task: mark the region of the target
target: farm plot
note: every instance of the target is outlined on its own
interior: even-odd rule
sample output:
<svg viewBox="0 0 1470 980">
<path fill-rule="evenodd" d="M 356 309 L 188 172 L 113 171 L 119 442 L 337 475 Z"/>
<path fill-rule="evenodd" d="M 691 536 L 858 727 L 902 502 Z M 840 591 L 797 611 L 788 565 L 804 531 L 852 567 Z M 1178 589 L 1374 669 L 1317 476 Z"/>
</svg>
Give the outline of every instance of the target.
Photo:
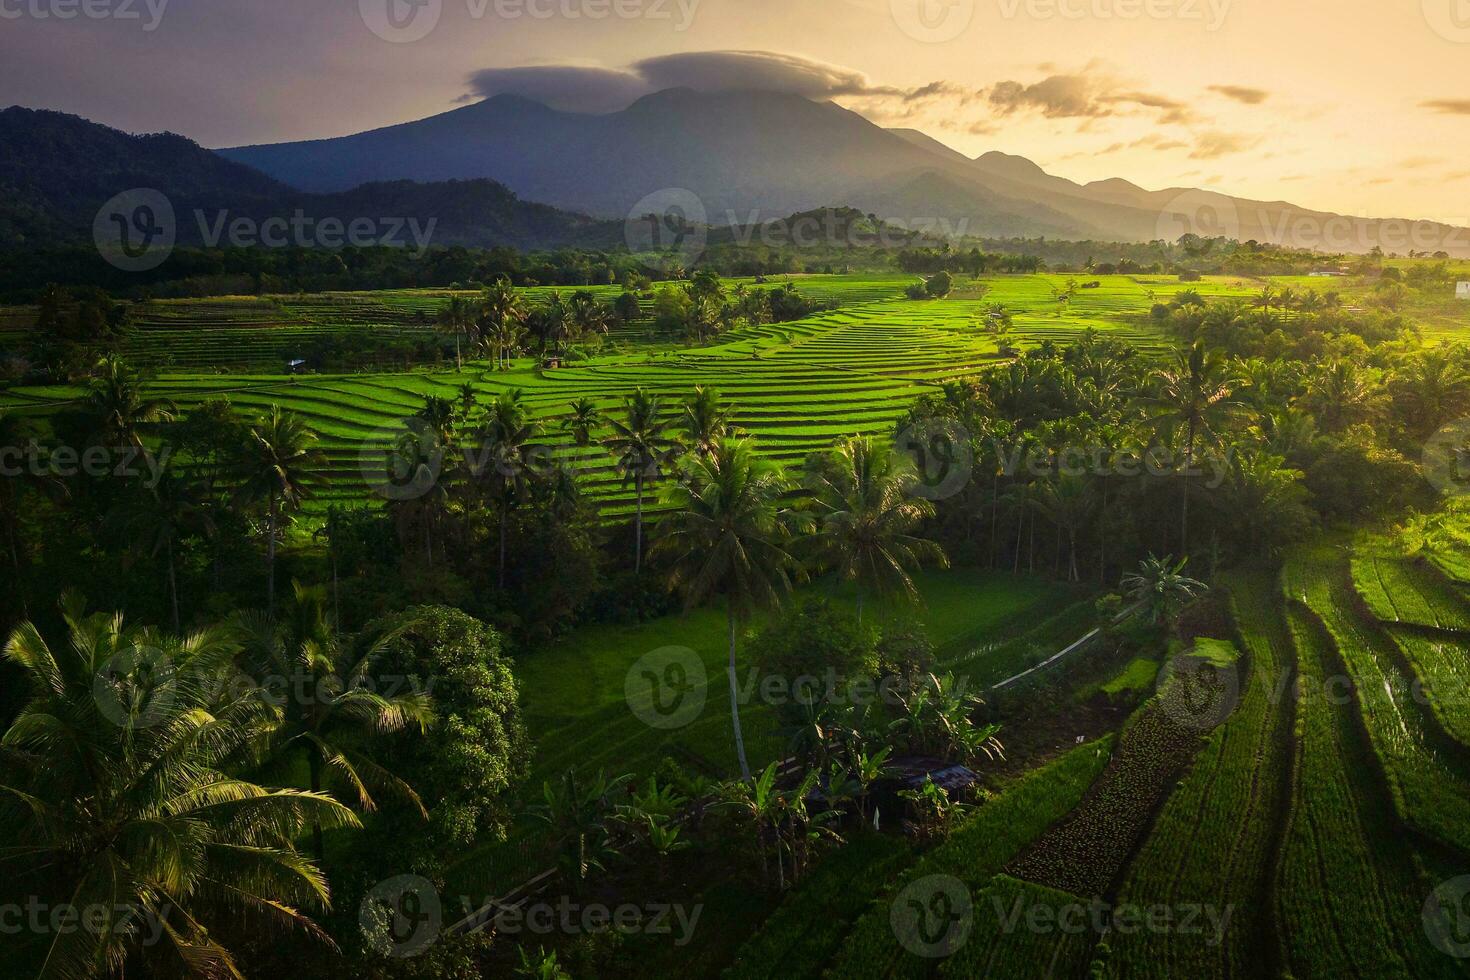
<svg viewBox="0 0 1470 980">
<path fill-rule="evenodd" d="M 984 805 L 945 841 L 890 883 L 886 894 L 875 901 L 864 916 L 857 921 L 824 975 L 852 980 L 925 975 L 935 962 L 912 951 L 900 943 L 893 926 L 893 902 L 911 885 L 921 891 L 939 875 L 957 880 L 973 902 L 1014 855 L 1077 805 L 1107 764 L 1114 738 L 1110 737 L 1080 746 L 1055 761 L 1017 780 Z"/>
<path fill-rule="evenodd" d="M 1470 782 L 1466 778 L 1464 758 L 1447 739 L 1437 737 L 1427 725 L 1426 710 L 1416 697 L 1416 686 L 1400 667 L 1398 649 L 1376 624 L 1359 614 L 1351 582 L 1348 558 L 1335 548 L 1312 548 L 1298 553 L 1287 565 L 1283 579 L 1288 597 L 1298 602 L 1320 622 L 1347 671 L 1334 686 L 1339 696 L 1353 692 L 1377 762 L 1399 814 L 1408 825 L 1462 853 L 1470 853 Z"/>
<path fill-rule="evenodd" d="M 1352 572 L 1354 585 L 1368 608 L 1383 623 L 1399 623 L 1445 630 L 1470 631 L 1470 604 L 1428 560 L 1379 557 L 1359 554 L 1352 559 Z"/>
<path fill-rule="evenodd" d="M 1137 711 L 1119 736 L 1117 748 L 1106 772 L 1081 806 L 1049 831 L 1004 870 L 1012 876 L 1087 898 L 1107 896 L 1179 773 L 1199 749 L 1211 709 L 1200 697 L 1208 694 L 1187 689 L 1200 679 L 1181 675 L 1163 680 L 1159 694 Z"/>
<path fill-rule="evenodd" d="M 1287 684 L 1293 658 L 1289 639 L 1281 628 L 1274 578 L 1256 573 L 1229 580 L 1232 610 L 1249 669 L 1235 713 L 1210 736 L 1194 765 L 1168 801 L 1120 887 L 1119 902 L 1141 907 L 1203 905 L 1233 910 L 1224 936 L 1178 930 L 1111 935 L 1111 963 L 1120 976 L 1147 978 L 1191 977 L 1200 978 L 1248 975 L 1261 960 L 1263 945 L 1271 930 L 1272 912 L 1264 900 L 1272 885 L 1274 847 L 1287 800 L 1291 723 Z"/>
<path fill-rule="evenodd" d="M 1300 681 L 1296 723 L 1298 756 L 1293 776 L 1292 806 L 1281 849 L 1275 903 L 1285 968 L 1293 975 L 1380 978 L 1459 976 L 1458 967 L 1424 942 L 1420 915 L 1424 898 L 1432 887 L 1416 863 L 1409 843 L 1400 832 L 1394 811 L 1370 778 L 1369 753 L 1358 738 L 1354 707 L 1333 681 L 1338 672 L 1332 636 L 1306 606 L 1289 598 L 1286 608 L 1242 632 L 1275 637 L 1287 629 L 1295 650 Z"/>
</svg>

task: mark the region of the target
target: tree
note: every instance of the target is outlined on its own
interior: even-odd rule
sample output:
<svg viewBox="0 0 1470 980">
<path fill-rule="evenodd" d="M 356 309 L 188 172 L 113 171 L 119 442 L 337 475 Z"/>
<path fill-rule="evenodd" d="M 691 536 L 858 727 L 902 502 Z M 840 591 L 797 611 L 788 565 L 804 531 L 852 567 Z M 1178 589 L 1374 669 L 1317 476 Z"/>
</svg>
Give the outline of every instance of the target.
<svg viewBox="0 0 1470 980">
<path fill-rule="evenodd" d="M 1470 374 L 1462 358 L 1442 349 L 1434 349 L 1421 352 L 1406 359 L 1389 379 L 1389 388 L 1400 414 L 1405 418 L 1412 433 L 1419 438 L 1427 437 L 1438 427 L 1464 414 L 1470 407 Z"/>
<path fill-rule="evenodd" d="M 497 398 L 478 432 L 480 451 L 475 477 L 488 484 L 496 502 L 498 515 L 498 585 L 503 591 L 506 580 L 506 549 L 509 519 L 519 494 L 523 492 L 536 455 L 542 450 L 532 442 L 540 432 L 539 426 L 530 420 L 524 404 L 524 392 L 519 389 L 509 389 Z"/>
<path fill-rule="evenodd" d="M 313 487 L 320 483 L 318 472 L 325 464 L 325 457 L 316 446 L 316 439 L 299 417 L 273 405 L 270 412 L 250 426 L 238 466 L 240 482 L 235 495 L 237 501 L 254 503 L 265 500 L 267 508 L 266 538 L 268 578 L 267 591 L 267 616 L 273 615 L 275 600 L 275 570 L 277 545 L 283 519 L 298 509 L 311 495 Z"/>
<path fill-rule="evenodd" d="M 1240 406 L 1232 398 L 1236 383 L 1221 350 L 1206 350 L 1204 343 L 1195 343 L 1188 351 L 1179 353 L 1173 366 L 1162 372 L 1156 393 L 1144 399 L 1144 405 L 1159 431 L 1174 433 L 1183 432 L 1185 461 L 1181 516 L 1181 550 L 1188 548 L 1189 489 L 1198 441 L 1218 444 L 1220 430 Z"/>
<path fill-rule="evenodd" d="M 859 436 L 811 459 L 805 482 L 814 498 L 817 524 L 810 540 L 823 566 L 834 569 L 841 580 L 856 585 L 858 622 L 862 620 L 865 598 L 901 594 L 915 602 L 920 597 L 910 574 L 929 564 L 947 568 L 947 557 L 938 545 L 913 533 L 924 520 L 935 515 L 932 503 L 911 494 L 919 479 L 909 458 L 900 455 L 889 442 Z"/>
<path fill-rule="evenodd" d="M 569 414 L 563 421 L 562 427 L 572 433 L 576 446 L 585 447 L 590 445 L 593 430 L 604 423 L 604 418 L 595 401 L 589 397 L 583 397 L 570 405 Z"/>
<path fill-rule="evenodd" d="M 214 627 L 182 639 L 127 628 L 121 615 L 87 615 L 79 600 L 68 596 L 61 607 L 68 635 L 53 650 L 33 623 L 23 623 L 9 637 L 4 656 L 27 680 L 31 698 L 0 741 L 0 827 L 7 845 L 0 861 L 6 883 L 56 907 L 107 910 L 101 927 L 55 930 L 37 951 L 41 974 L 72 979 L 120 972 L 131 955 L 155 955 L 138 944 L 141 922 L 163 920 L 159 938 L 178 959 L 158 966 L 215 975 L 242 976 L 232 954 L 213 937 L 219 926 L 240 919 L 305 932 L 329 942 L 324 932 L 299 909 L 330 907 L 326 876 L 293 845 L 308 826 L 356 827 L 352 813 L 325 794 L 268 788 L 227 774 L 224 764 L 244 749 L 259 723 L 261 704 L 251 695 L 218 701 L 213 694 L 226 686 L 209 683 L 228 668 L 239 646 Z M 6 951 L 10 969 L 21 970 L 25 955 L 15 947 Z"/>
<path fill-rule="evenodd" d="M 470 303 L 458 296 L 453 296 L 438 313 L 436 324 L 440 332 L 454 338 L 455 343 L 457 368 L 463 370 L 462 349 L 462 342 L 472 338 L 476 328 L 474 311 Z"/>
<path fill-rule="evenodd" d="M 1073 582 L 1080 581 L 1077 540 L 1078 532 L 1092 516 L 1095 502 L 1083 477 L 1069 474 L 1054 480 L 1041 481 L 1039 491 L 1034 503 L 1038 510 L 1045 518 L 1066 535 L 1068 545 L 1069 563 L 1068 578 Z"/>
<path fill-rule="evenodd" d="M 247 638 L 244 661 L 270 714 L 269 734 L 257 751 L 261 760 L 305 755 L 312 793 L 320 793 L 328 781 L 337 795 L 355 802 L 366 813 L 378 809 L 373 793 L 389 793 L 410 802 L 426 820 L 429 816 L 414 788 L 370 756 L 373 739 L 403 731 L 426 732 L 436 721 L 432 701 L 422 685 L 410 683 L 390 694 L 378 694 L 378 667 L 389 650 L 412 625 L 408 619 L 358 636 L 341 636 L 327 611 L 326 589 L 294 583 L 290 617 L 281 623 L 244 614 L 240 619 Z M 323 855 L 322 826 L 313 827 L 316 854 Z"/>
<path fill-rule="evenodd" d="M 792 536 L 790 514 L 780 503 L 789 483 L 778 466 L 757 459 L 749 441 L 719 440 L 707 456 L 688 456 L 682 478 L 667 490 L 664 501 L 672 511 L 659 523 L 656 551 L 670 559 L 669 581 L 689 609 L 719 595 L 727 601 L 728 643 L 728 670 L 733 732 L 742 777 L 751 778 L 740 725 L 736 661 L 738 624 L 755 609 L 778 605 L 791 590 L 793 578 L 801 574 L 800 566 L 786 548 Z"/>
<path fill-rule="evenodd" d="M 168 400 L 149 398 L 144 394 L 146 379 L 118 355 L 110 355 L 99 360 L 82 402 L 82 411 L 90 421 L 94 437 L 103 442 L 121 446 L 142 447 L 142 432 L 151 424 L 168 421 L 174 417 L 174 407 Z"/>
<path fill-rule="evenodd" d="M 706 456 L 716 440 L 736 435 L 736 429 L 731 420 L 733 409 L 723 404 L 719 391 L 703 386 L 696 386 L 692 395 L 683 402 L 679 425 L 684 437 L 684 448 Z"/>
<path fill-rule="evenodd" d="M 1182 605 L 1194 599 L 1208 588 L 1204 583 L 1184 575 L 1183 571 L 1189 561 L 1187 557 L 1175 562 L 1171 556 L 1162 559 L 1152 556 L 1141 563 L 1139 570 L 1124 577 L 1120 585 L 1128 597 L 1148 608 L 1151 622 L 1158 624 L 1172 619 Z"/>
<path fill-rule="evenodd" d="M 635 532 L 635 574 L 641 571 L 643 552 L 643 513 L 645 484 L 649 481 L 659 479 L 672 451 L 664 434 L 670 421 L 659 417 L 662 406 L 661 399 L 640 387 L 624 399 L 624 421 L 608 420 L 613 434 L 606 445 L 617 458 L 617 466 L 625 481 L 634 483 L 636 499 Z"/>
<path fill-rule="evenodd" d="M 412 608 L 403 614 L 409 625 L 389 647 L 380 662 L 384 675 L 434 678 L 433 703 L 436 724 L 425 738 L 414 729 L 387 741 L 383 757 L 387 769 L 412 773 L 420 797 L 429 802 L 431 838 L 442 846 L 461 847 L 487 837 L 503 837 L 510 818 L 506 801 L 529 769 L 531 746 L 525 729 L 517 681 L 497 631 L 457 609 L 438 606 Z"/>
<path fill-rule="evenodd" d="M 157 484 L 124 504 L 118 515 L 121 524 L 131 541 L 134 555 L 156 560 L 161 556 L 165 563 L 173 631 L 180 632 L 181 624 L 177 569 L 177 549 L 181 541 L 192 534 L 208 535 L 213 533 L 214 525 L 197 487 L 182 477 L 171 466 L 161 474 Z"/>
<path fill-rule="evenodd" d="M 526 317 L 521 298 L 508 279 L 502 277 L 483 290 L 480 300 L 480 309 L 478 321 L 482 339 L 490 345 L 494 353 L 496 369 L 509 366 L 506 362 L 508 352 L 513 349 Z"/>
</svg>

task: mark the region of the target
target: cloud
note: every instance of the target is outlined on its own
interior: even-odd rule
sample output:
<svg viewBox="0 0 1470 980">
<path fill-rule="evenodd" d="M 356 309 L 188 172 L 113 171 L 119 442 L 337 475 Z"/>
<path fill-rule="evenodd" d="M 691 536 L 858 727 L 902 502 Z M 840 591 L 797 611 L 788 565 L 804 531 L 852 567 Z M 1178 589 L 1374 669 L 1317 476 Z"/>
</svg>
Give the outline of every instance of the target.
<svg viewBox="0 0 1470 980">
<path fill-rule="evenodd" d="M 1269 92 L 1261 89 L 1234 85 L 1211 85 L 1208 90 L 1238 102 L 1249 105 L 1258 105 L 1266 101 L 1270 96 Z"/>
<path fill-rule="evenodd" d="M 1470 100 L 1464 99 L 1439 99 L 1437 100 L 1427 100 L 1420 103 L 1420 107 L 1444 114 L 1463 115 L 1470 115 Z"/>
<path fill-rule="evenodd" d="M 1407 158 L 1400 162 L 1398 166 L 1403 169 L 1421 169 L 1438 165 L 1446 162 L 1445 158 L 1434 156 L 1421 155 Z"/>
<path fill-rule="evenodd" d="M 522 96 L 565 111 L 604 113 L 620 110 L 643 96 L 666 89 L 687 88 L 702 92 L 759 91 L 787 93 L 819 101 L 842 97 L 864 97 L 914 103 L 942 97 L 972 99 L 977 93 L 941 80 L 911 90 L 876 84 L 861 72 L 787 53 L 728 50 L 683 53 L 646 58 L 622 68 L 570 64 L 484 69 L 473 74 L 468 81 L 473 95 L 484 98 L 507 94 Z"/>
<path fill-rule="evenodd" d="M 988 103 L 998 115 L 1007 116 L 1024 111 L 1036 112 L 1046 118 L 1077 118 L 1085 121 L 1148 110 L 1159 113 L 1158 122 L 1165 124 L 1185 123 L 1189 118 L 1187 104 L 1160 94 L 1139 90 L 1094 63 L 1079 72 L 1052 74 L 1040 81 L 1030 84 L 1013 80 L 1001 81 L 988 90 Z"/>
<path fill-rule="evenodd" d="M 506 94 L 521 96 L 560 110 L 593 113 L 607 113 L 621 110 L 650 91 L 646 81 L 630 71 L 591 66 L 549 65 L 480 70 L 470 77 L 470 87 L 475 96 L 487 98 Z"/>
<path fill-rule="evenodd" d="M 1160 152 L 1178 149 L 1188 148 L 1189 144 L 1180 140 L 1168 139 L 1157 133 L 1151 133 L 1129 144 L 1129 148 L 1134 149 L 1150 148 Z"/>
<path fill-rule="evenodd" d="M 1192 159 L 1214 159 L 1247 151 L 1261 143 L 1261 137 L 1252 137 L 1242 134 L 1235 134 L 1217 131 L 1210 131 L 1197 135 L 1193 151 L 1189 154 Z"/>
</svg>

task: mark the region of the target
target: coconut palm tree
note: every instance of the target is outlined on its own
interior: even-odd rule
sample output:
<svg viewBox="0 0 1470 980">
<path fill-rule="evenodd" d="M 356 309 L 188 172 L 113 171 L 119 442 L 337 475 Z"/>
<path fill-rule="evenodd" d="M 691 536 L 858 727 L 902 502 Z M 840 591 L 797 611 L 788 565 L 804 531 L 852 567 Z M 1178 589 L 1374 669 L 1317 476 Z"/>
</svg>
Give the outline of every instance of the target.
<svg viewBox="0 0 1470 980">
<path fill-rule="evenodd" d="M 1327 433 L 1340 432 L 1356 422 L 1373 421 L 1383 409 L 1386 397 L 1377 370 L 1361 367 L 1353 361 L 1343 358 L 1325 364 L 1307 378 L 1305 395 L 1301 402 L 1316 418 L 1322 430 Z"/>
<path fill-rule="evenodd" d="M 177 633 L 182 629 L 177 577 L 177 549 L 180 542 L 190 534 L 209 535 L 215 531 L 208 504 L 198 488 L 169 467 L 161 474 L 157 484 L 124 503 L 114 516 L 132 543 L 133 555 L 155 560 L 161 556 L 165 564 L 173 630 Z"/>
<path fill-rule="evenodd" d="M 1078 564 L 1077 534 L 1080 529 L 1088 523 L 1095 508 L 1095 501 L 1089 487 L 1082 477 L 1074 475 L 1063 475 L 1059 479 L 1039 481 L 1039 488 L 1034 503 L 1040 514 L 1067 536 L 1069 558 L 1069 581 L 1080 582 L 1080 572 Z"/>
<path fill-rule="evenodd" d="M 502 277 L 484 289 L 480 298 L 477 325 L 483 342 L 487 343 L 494 351 L 496 369 L 502 368 L 508 353 L 515 345 L 526 318 L 526 313 L 521 298 L 508 279 Z"/>
<path fill-rule="evenodd" d="M 432 701 L 427 692 L 413 688 L 390 695 L 378 693 L 374 670 L 391 647 L 412 625 L 410 621 L 372 634 L 342 637 L 328 613 L 326 589 L 293 583 L 294 598 L 287 617 L 280 623 L 246 614 L 239 617 L 246 639 L 243 661 L 248 673 L 261 685 L 259 694 L 269 710 L 269 735 L 255 749 L 256 762 L 306 757 L 312 793 L 328 788 L 338 797 L 352 802 L 366 813 L 378 809 L 374 794 L 391 794 L 413 805 L 426 820 L 428 815 L 418 795 L 407 782 L 372 759 L 368 746 L 373 738 L 405 731 L 425 731 L 435 723 Z M 317 856 L 323 855 L 322 826 L 312 827 Z"/>
<path fill-rule="evenodd" d="M 792 515 L 780 504 L 789 484 L 779 466 L 757 459 L 749 441 L 718 440 L 708 455 L 686 457 L 682 478 L 665 492 L 665 502 L 672 511 L 660 521 L 655 551 L 670 563 L 669 581 L 689 609 L 718 596 L 727 602 L 728 674 L 733 731 L 740 771 L 745 780 L 751 778 L 740 722 L 736 655 L 739 624 L 755 610 L 778 605 L 790 591 L 802 568 L 787 548 L 792 538 Z"/>
<path fill-rule="evenodd" d="M 526 486 L 541 448 L 532 442 L 540 433 L 540 426 L 530 420 L 522 389 L 509 389 L 499 395 L 479 428 L 476 438 L 479 450 L 473 477 L 487 486 L 496 504 L 498 515 L 498 585 L 503 591 L 506 583 L 506 561 L 509 518 Z"/>
<path fill-rule="evenodd" d="M 54 648 L 31 622 L 17 627 L 5 647 L 5 656 L 26 681 L 31 697 L 0 741 L 0 831 L 5 835 L 0 864 L 6 882 L 57 907 L 107 910 L 103 922 L 41 936 L 35 958 L 43 976 L 67 978 L 119 974 L 132 956 L 167 955 L 158 967 L 213 976 L 243 976 L 233 956 L 216 938 L 219 927 L 236 920 L 301 931 L 330 942 L 302 908 L 330 908 L 326 877 L 293 843 L 309 826 L 354 827 L 359 823 L 348 809 L 324 794 L 268 788 L 230 774 L 226 764 L 243 750 L 262 719 L 262 703 L 250 693 L 234 701 L 214 696 L 229 687 L 208 682 L 230 667 L 239 645 L 217 628 L 178 638 L 127 628 L 121 615 L 89 615 L 71 596 L 61 605 L 67 634 Z M 142 948 L 142 924 L 159 923 L 160 950 Z M 18 941 L 7 949 L 8 969 L 22 970 L 28 957 Z"/>
<path fill-rule="evenodd" d="M 833 568 L 841 580 L 856 584 L 858 619 L 861 624 L 865 598 L 901 594 L 915 602 L 920 597 L 911 575 L 926 564 L 947 567 L 947 557 L 938 545 L 913 533 L 920 523 L 934 514 L 933 504 L 910 493 L 918 480 L 911 459 L 897 452 L 890 442 L 857 436 L 812 459 L 805 482 L 813 496 L 818 524 L 809 539 L 823 567 Z"/>
<path fill-rule="evenodd" d="M 603 336 L 608 333 L 612 318 L 612 312 L 599 301 L 593 293 L 587 290 L 580 290 L 572 296 L 568 311 L 571 327 L 571 333 L 578 338 L 585 338 L 591 336 Z"/>
<path fill-rule="evenodd" d="M 456 349 L 456 364 L 459 369 L 463 369 L 462 350 L 462 343 L 472 339 L 476 329 L 474 308 L 471 303 L 459 296 L 453 296 L 438 313 L 436 323 L 439 333 L 454 337 Z"/>
<path fill-rule="evenodd" d="M 1175 562 L 1171 556 L 1161 559 L 1152 555 L 1140 564 L 1139 570 L 1124 577 L 1120 585 L 1128 597 L 1147 606 L 1152 623 L 1158 624 L 1172 618 L 1180 607 L 1207 590 L 1209 586 L 1182 573 L 1188 562 L 1187 557 Z"/>
<path fill-rule="evenodd" d="M 273 406 L 270 412 L 250 426 L 238 466 L 240 482 L 235 494 L 237 502 L 252 503 L 265 501 L 267 510 L 266 535 L 268 580 L 267 593 L 267 616 L 274 613 L 276 551 L 283 520 L 296 511 L 311 496 L 313 488 L 321 482 L 319 472 L 325 464 L 325 456 L 316 446 L 316 439 L 300 417 Z"/>
<path fill-rule="evenodd" d="M 572 403 L 569 408 L 569 415 L 562 421 L 562 428 L 572 433 L 576 446 L 585 447 L 591 444 L 593 431 L 605 421 L 602 414 L 595 401 L 588 397 L 583 397 Z"/>
<path fill-rule="evenodd" d="M 1466 368 L 1463 358 L 1457 357 L 1443 349 L 1430 349 L 1417 354 L 1405 360 L 1390 379 L 1389 388 L 1402 414 L 1408 417 L 1416 437 L 1425 438 L 1441 425 L 1464 414 L 1470 407 L 1470 372 Z"/>
<path fill-rule="evenodd" d="M 665 434 L 670 422 L 659 418 L 662 406 L 661 399 L 640 387 L 624 399 L 624 422 L 612 418 L 608 423 L 613 433 L 606 445 L 617 458 L 616 466 L 623 475 L 624 483 L 632 482 L 635 487 L 636 504 L 635 527 L 635 574 L 641 571 L 643 551 L 643 525 L 644 493 L 647 482 L 658 480 L 673 451 Z"/>
<path fill-rule="evenodd" d="M 1196 342 L 1188 351 L 1179 353 L 1173 366 L 1163 371 L 1156 392 L 1144 398 L 1143 403 L 1157 429 L 1167 433 L 1182 433 L 1185 465 L 1181 515 L 1181 549 L 1188 547 L 1189 490 L 1196 450 L 1200 442 L 1218 443 L 1220 429 L 1237 411 L 1239 404 L 1232 397 L 1237 383 L 1221 351 L 1207 351 L 1203 343 Z"/>
<path fill-rule="evenodd" d="M 696 386 L 692 395 L 684 400 L 679 424 L 683 437 L 684 448 L 706 456 L 715 441 L 737 435 L 737 431 L 731 420 L 733 409 L 723 403 L 719 391 L 703 386 Z"/>
<path fill-rule="evenodd" d="M 142 433 L 149 425 L 170 420 L 174 417 L 174 406 L 166 399 L 148 398 L 144 393 L 147 379 L 118 355 L 108 355 L 99 361 L 82 400 L 82 411 L 90 422 L 93 434 L 101 442 L 123 446 L 142 447 Z"/>
</svg>

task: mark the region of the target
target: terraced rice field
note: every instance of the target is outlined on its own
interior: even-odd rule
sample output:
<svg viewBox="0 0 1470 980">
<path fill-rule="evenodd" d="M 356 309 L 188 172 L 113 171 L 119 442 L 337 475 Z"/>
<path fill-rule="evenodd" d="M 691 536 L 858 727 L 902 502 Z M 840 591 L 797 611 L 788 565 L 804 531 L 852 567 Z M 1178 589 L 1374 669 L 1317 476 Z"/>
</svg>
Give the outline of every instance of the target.
<svg viewBox="0 0 1470 980">
<path fill-rule="evenodd" d="M 383 336 L 428 330 L 449 291 L 417 291 L 148 303 L 131 344 L 144 361 L 158 367 L 155 391 L 185 409 L 212 398 L 226 397 L 243 413 L 258 413 L 276 404 L 303 416 L 319 435 L 328 461 L 313 509 L 367 499 L 386 448 L 428 395 L 459 400 L 461 387 L 468 384 L 482 404 L 506 389 L 519 388 L 544 428 L 542 441 L 581 476 L 583 489 L 611 516 L 632 510 L 632 494 L 599 446 L 578 448 L 559 424 L 573 402 L 586 396 L 610 413 L 638 386 L 662 395 L 669 417 L 697 384 L 718 389 L 736 408 L 735 420 L 770 458 L 794 464 L 843 436 L 890 433 L 920 393 L 1001 359 L 997 342 L 980 330 L 986 305 L 1000 301 L 1017 311 L 1017 343 L 1066 342 L 1088 327 L 1151 350 L 1165 343 L 1146 317 L 1151 297 L 1179 282 L 1147 284 L 1128 277 L 1109 277 L 1101 289 L 1085 291 L 1060 317 L 1039 310 L 1065 276 L 995 277 L 985 298 L 914 303 L 897 297 L 912 277 L 799 277 L 803 294 L 842 303 L 839 309 L 792 323 L 768 325 L 732 332 L 710 346 L 641 345 L 548 371 L 523 358 L 509 371 L 489 371 L 480 363 L 462 370 L 339 375 L 222 374 L 176 368 L 230 356 L 281 363 L 310 339 L 335 331 L 374 331 Z M 0 402 L 39 411 L 77 396 L 75 388 L 57 387 L 0 391 Z M 533 304 L 552 290 L 544 287 L 527 290 Z M 1214 288 L 1232 290 L 1237 284 L 1220 282 Z M 598 287 L 610 299 L 617 287 Z"/>
</svg>

